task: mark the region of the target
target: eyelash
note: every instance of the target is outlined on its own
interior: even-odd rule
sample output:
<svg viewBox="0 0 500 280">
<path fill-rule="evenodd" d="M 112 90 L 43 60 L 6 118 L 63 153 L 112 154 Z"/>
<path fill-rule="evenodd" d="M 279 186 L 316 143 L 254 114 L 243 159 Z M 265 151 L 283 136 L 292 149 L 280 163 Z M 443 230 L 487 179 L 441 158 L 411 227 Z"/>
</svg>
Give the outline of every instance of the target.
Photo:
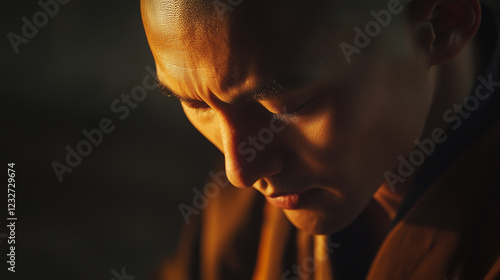
<svg viewBox="0 0 500 280">
<path fill-rule="evenodd" d="M 283 122 L 286 122 L 297 117 L 298 117 L 298 113 L 300 110 L 302 106 L 298 106 L 300 107 L 288 113 L 285 106 L 283 110 L 285 112 L 281 113 L 275 113 L 273 114 L 273 118 Z"/>
<path fill-rule="evenodd" d="M 301 112 L 313 99 L 310 99 L 305 102 L 301 104 L 290 112 L 285 112 L 287 111 L 287 107 L 285 106 L 283 109 L 284 113 L 276 113 L 274 114 L 275 118 L 281 121 L 288 121 L 291 119 L 297 118 Z"/>
<path fill-rule="evenodd" d="M 298 117 L 298 113 L 312 100 L 308 100 L 290 112 L 286 112 L 287 110 L 287 106 L 284 106 L 283 111 L 285 112 L 281 113 L 273 113 L 273 118 L 277 119 L 278 121 L 285 122 L 289 121 L 294 118 Z M 196 111 L 200 112 L 200 113 L 205 111 L 211 109 L 211 107 L 204 103 L 202 104 L 184 103 L 186 106 Z"/>
<path fill-rule="evenodd" d="M 210 109 L 211 109 L 208 105 L 204 103 L 202 104 L 195 104 L 191 103 L 183 102 L 183 104 L 191 109 L 195 110 L 204 111 Z"/>
</svg>

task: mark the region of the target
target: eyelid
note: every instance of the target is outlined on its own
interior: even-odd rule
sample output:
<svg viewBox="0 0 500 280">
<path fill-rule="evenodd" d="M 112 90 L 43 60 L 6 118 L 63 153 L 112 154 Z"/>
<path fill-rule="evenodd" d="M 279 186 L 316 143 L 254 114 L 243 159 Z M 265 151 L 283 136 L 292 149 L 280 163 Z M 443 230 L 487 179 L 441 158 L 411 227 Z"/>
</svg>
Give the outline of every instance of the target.
<svg viewBox="0 0 500 280">
<path fill-rule="evenodd" d="M 283 106 L 277 114 L 278 115 L 286 116 L 287 115 L 295 115 L 295 116 L 299 113 L 309 104 L 314 100 L 316 99 L 316 96 L 312 97 L 308 97 L 307 99 L 301 100 L 292 105 L 288 106 L 287 105 Z"/>
<path fill-rule="evenodd" d="M 211 109 L 210 108 L 210 106 L 204 102 L 200 101 L 189 101 L 181 100 L 180 102 L 184 105 L 192 109 L 201 110 Z"/>
</svg>

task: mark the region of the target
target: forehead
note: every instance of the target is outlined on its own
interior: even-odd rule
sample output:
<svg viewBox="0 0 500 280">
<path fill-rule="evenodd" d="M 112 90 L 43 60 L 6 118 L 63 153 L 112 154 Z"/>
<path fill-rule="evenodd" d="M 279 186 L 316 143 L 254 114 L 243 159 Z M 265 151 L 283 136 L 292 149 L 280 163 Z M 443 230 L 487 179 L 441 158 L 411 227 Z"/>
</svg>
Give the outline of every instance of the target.
<svg viewBox="0 0 500 280">
<path fill-rule="evenodd" d="M 361 8 L 354 5 L 348 1 L 324 1 L 312 4 L 308 1 L 259 1 L 243 0 L 240 5 L 221 13 L 216 11 L 213 0 L 168 1 L 162 0 L 142 0 L 141 5 L 142 15 L 149 43 L 156 61 L 159 79 L 177 92 L 196 92 L 203 91 L 234 92 L 243 91 L 256 86 L 261 80 L 308 75 L 312 75 L 327 68 L 335 69 L 346 65 L 338 46 L 343 37 L 348 41 L 352 30 L 350 23 L 354 23 L 354 9 L 359 14 L 370 14 L 360 12 Z"/>
</svg>

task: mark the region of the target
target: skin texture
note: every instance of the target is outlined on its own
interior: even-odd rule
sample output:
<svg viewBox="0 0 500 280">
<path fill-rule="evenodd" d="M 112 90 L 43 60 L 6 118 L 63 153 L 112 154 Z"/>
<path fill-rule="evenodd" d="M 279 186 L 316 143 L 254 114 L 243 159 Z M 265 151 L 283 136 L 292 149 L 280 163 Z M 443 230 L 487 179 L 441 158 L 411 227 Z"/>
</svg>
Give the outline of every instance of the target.
<svg viewBox="0 0 500 280">
<path fill-rule="evenodd" d="M 394 15 L 390 24 L 348 63 L 339 47 L 341 41 L 354 45 L 354 26 L 362 28 L 372 19 L 369 11 L 387 9 L 387 1 L 331 1 L 313 6 L 306 1 L 254 1 L 246 0 L 221 16 L 214 10 L 212 1 L 142 0 L 141 5 L 144 26 L 156 64 L 159 81 L 179 97 L 198 101 L 181 103 L 186 115 L 193 125 L 224 154 L 227 177 L 233 185 L 241 188 L 254 187 L 265 196 L 304 193 L 299 209 L 284 209 L 285 214 L 295 226 L 312 233 L 334 233 L 347 226 L 367 207 L 384 181 L 383 173 L 397 167 L 399 155 L 407 155 L 414 147 L 414 141 L 429 134 L 436 127 L 446 127 L 441 114 L 454 103 L 460 103 L 472 87 L 475 77 L 474 48 L 471 42 L 479 24 L 480 12 L 478 1 L 415 0 L 398 15 Z M 251 159 L 238 147 L 271 126 L 286 128 L 274 133 L 271 141 L 253 146 L 257 154 Z M 246 100 L 245 93 L 258 89 L 273 87 L 272 81 L 286 81 L 283 94 L 258 100 Z M 281 122 L 272 122 L 277 113 Z M 404 190 L 398 190 L 397 195 L 404 195 Z"/>
</svg>

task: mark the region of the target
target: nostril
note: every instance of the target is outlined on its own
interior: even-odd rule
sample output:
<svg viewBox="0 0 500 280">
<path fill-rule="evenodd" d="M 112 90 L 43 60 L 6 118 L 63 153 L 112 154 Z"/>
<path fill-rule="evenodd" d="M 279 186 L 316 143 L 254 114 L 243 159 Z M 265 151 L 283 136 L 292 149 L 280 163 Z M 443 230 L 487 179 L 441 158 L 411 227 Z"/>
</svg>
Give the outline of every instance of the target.
<svg viewBox="0 0 500 280">
<path fill-rule="evenodd" d="M 266 179 L 272 176 L 280 174 L 284 168 L 283 162 L 278 157 L 275 153 L 267 154 L 254 162 L 248 163 L 240 159 L 239 161 L 230 156 L 226 156 L 226 169 L 228 178 L 233 185 L 237 187 L 244 188 L 258 186 L 263 189 L 265 189 L 269 183 Z"/>
</svg>

